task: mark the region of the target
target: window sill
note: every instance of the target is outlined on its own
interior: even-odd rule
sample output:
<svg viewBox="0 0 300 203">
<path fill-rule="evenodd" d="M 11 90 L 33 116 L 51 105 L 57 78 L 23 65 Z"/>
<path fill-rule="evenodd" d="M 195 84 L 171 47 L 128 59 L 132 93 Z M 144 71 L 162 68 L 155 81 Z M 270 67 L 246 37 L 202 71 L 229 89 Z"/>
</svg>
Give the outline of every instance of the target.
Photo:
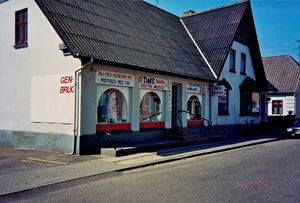
<svg viewBox="0 0 300 203">
<path fill-rule="evenodd" d="M 236 73 L 236 70 L 229 70 L 229 72 L 234 73 Z"/>
<path fill-rule="evenodd" d="M 240 116 L 243 117 L 249 116 L 256 117 L 260 116 L 260 113 L 240 113 Z"/>
<path fill-rule="evenodd" d="M 18 49 L 28 47 L 28 43 L 26 41 L 25 43 L 19 44 L 14 45 L 13 47 L 16 49 Z"/>
<path fill-rule="evenodd" d="M 240 75 L 246 76 L 248 74 L 241 72 Z"/>
<path fill-rule="evenodd" d="M 228 113 L 224 113 L 222 114 L 218 114 L 218 116 L 230 116 L 230 114 Z"/>
</svg>

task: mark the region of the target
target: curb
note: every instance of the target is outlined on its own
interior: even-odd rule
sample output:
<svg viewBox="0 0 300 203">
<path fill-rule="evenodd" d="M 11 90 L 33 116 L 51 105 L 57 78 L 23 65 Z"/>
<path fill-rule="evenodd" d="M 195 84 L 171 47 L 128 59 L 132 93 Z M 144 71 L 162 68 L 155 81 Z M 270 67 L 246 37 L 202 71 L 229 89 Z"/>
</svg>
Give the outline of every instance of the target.
<svg viewBox="0 0 300 203">
<path fill-rule="evenodd" d="M 53 186 L 74 181 L 78 181 L 86 178 L 90 178 L 112 173 L 117 172 L 121 172 L 128 171 L 136 169 L 141 168 L 152 166 L 160 164 L 173 162 L 184 159 L 202 156 L 205 155 L 217 153 L 241 148 L 246 147 L 272 142 L 278 141 L 284 139 L 282 138 L 272 138 L 268 140 L 259 141 L 247 144 L 243 144 L 236 146 L 228 145 L 228 146 L 223 148 L 223 149 L 212 150 L 207 152 L 195 152 L 190 154 L 184 155 L 178 155 L 177 157 L 167 158 L 156 161 L 154 161 L 146 162 L 123 168 L 114 170 L 107 172 L 81 177 L 76 178 L 59 182 L 56 182 L 45 185 L 30 188 L 13 192 L 5 194 L 0 194 L 0 197 L 8 197 L 12 195 L 30 191 L 37 189 L 39 189 Z"/>
</svg>

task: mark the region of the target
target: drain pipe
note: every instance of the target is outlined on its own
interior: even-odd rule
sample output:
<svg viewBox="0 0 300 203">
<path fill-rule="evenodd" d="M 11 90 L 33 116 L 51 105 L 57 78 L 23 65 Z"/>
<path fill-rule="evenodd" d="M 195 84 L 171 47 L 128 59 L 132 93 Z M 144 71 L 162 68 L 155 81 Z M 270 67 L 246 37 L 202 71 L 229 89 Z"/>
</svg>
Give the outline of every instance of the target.
<svg viewBox="0 0 300 203">
<path fill-rule="evenodd" d="M 81 70 L 94 62 L 94 58 L 92 57 L 91 57 L 89 62 L 88 62 L 83 65 L 79 69 L 75 71 L 75 87 L 74 104 L 74 123 L 73 146 L 73 150 L 72 155 L 76 154 L 77 143 L 78 135 L 78 126 L 79 118 L 77 118 L 79 115 L 79 105 L 78 107 L 79 101 L 79 97 L 78 100 L 78 104 L 77 101 L 77 97 L 79 96 L 79 92 L 80 88 L 78 84 L 79 82 L 79 78 L 78 74 Z M 79 152 L 79 148 L 78 150 L 78 154 L 80 154 Z M 77 91 L 78 88 L 78 93 Z"/>
</svg>

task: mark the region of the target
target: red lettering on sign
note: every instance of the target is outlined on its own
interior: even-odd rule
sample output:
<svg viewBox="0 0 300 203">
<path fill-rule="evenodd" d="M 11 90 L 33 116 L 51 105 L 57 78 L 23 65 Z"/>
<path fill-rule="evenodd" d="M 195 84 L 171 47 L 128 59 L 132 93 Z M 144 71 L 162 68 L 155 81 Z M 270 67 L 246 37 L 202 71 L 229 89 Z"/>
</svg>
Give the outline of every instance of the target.
<svg viewBox="0 0 300 203">
<path fill-rule="evenodd" d="M 74 93 L 75 89 L 75 87 L 73 86 L 61 86 L 60 88 L 60 92 L 61 94 L 65 94 Z"/>
<path fill-rule="evenodd" d="M 73 80 L 73 76 L 65 76 L 60 78 L 62 79 L 60 80 L 61 84 L 65 84 L 72 83 L 74 79 Z"/>
</svg>

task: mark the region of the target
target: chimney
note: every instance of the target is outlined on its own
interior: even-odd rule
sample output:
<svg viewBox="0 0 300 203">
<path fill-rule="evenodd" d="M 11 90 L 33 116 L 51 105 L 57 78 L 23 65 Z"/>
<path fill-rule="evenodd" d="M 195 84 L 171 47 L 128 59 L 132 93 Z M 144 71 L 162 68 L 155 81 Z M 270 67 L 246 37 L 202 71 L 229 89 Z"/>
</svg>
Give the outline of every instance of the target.
<svg viewBox="0 0 300 203">
<path fill-rule="evenodd" d="M 192 10 L 187 10 L 189 11 L 184 12 L 184 16 L 192 15 L 192 14 L 196 13 L 196 12 Z"/>
</svg>

